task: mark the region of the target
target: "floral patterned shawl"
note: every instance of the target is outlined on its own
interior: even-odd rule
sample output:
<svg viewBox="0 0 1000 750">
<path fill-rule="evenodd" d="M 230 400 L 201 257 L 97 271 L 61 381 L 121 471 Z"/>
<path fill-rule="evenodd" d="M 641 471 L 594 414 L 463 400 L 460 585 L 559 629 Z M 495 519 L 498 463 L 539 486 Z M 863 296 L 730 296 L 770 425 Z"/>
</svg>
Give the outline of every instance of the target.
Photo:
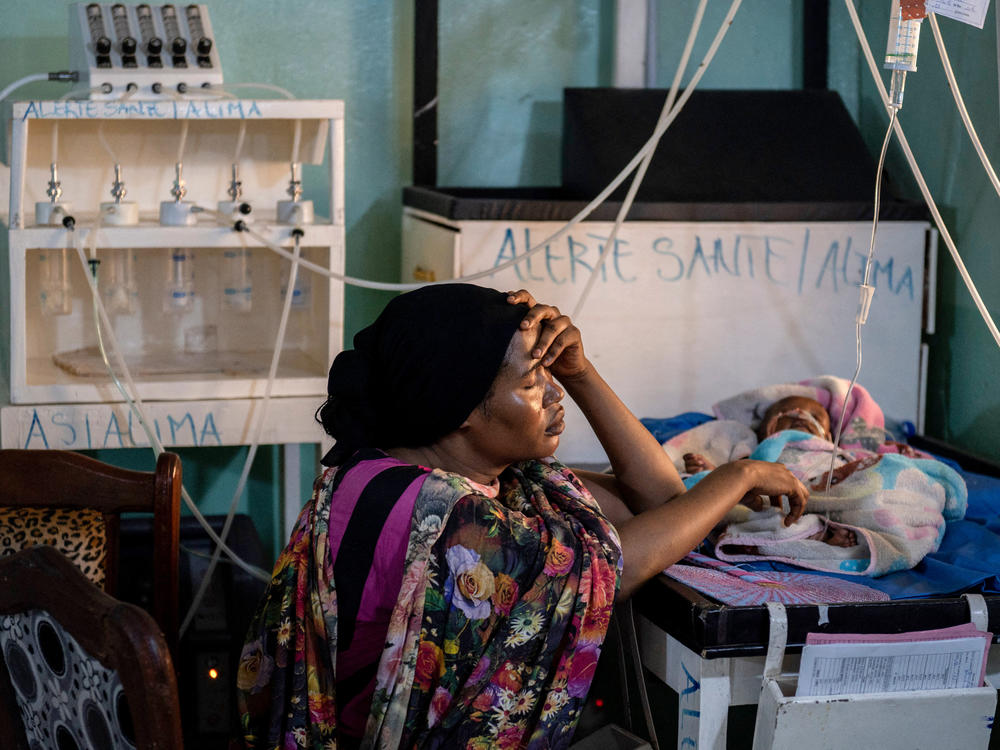
<svg viewBox="0 0 1000 750">
<path fill-rule="evenodd" d="M 503 472 L 498 498 L 484 497 L 464 477 L 435 470 L 426 479 L 414 505 L 401 591 L 390 621 L 363 747 L 559 748 L 568 746 L 592 679 L 610 616 L 622 562 L 617 534 L 578 479 L 555 459 L 524 462 Z M 288 546 L 276 562 L 272 582 L 258 610 L 241 657 L 238 675 L 239 699 L 247 748 L 336 748 L 335 676 L 337 625 L 337 598 L 328 541 L 332 469 L 318 479 L 312 500 L 302 512 Z"/>
</svg>

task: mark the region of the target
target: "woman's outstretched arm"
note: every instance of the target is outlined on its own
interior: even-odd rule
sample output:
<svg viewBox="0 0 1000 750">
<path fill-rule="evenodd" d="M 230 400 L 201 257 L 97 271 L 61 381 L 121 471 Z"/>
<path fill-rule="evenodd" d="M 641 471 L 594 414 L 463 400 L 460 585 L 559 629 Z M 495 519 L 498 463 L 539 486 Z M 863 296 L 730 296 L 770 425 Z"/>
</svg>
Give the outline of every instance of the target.
<svg viewBox="0 0 1000 750">
<path fill-rule="evenodd" d="M 630 596 L 638 586 L 684 556 L 702 540 L 733 506 L 749 495 L 788 496 L 790 511 L 785 521 L 788 525 L 802 516 L 809 490 L 781 464 L 756 461 L 742 461 L 721 466 L 688 491 L 665 451 L 611 389 L 585 356 L 579 329 L 556 308 L 538 304 L 523 290 L 511 294 L 511 302 L 525 302 L 533 306 L 522 322 L 522 329 L 539 328 L 538 342 L 531 354 L 552 372 L 587 417 L 611 463 L 613 475 L 578 472 L 620 534 L 625 559 L 620 596 Z"/>
</svg>

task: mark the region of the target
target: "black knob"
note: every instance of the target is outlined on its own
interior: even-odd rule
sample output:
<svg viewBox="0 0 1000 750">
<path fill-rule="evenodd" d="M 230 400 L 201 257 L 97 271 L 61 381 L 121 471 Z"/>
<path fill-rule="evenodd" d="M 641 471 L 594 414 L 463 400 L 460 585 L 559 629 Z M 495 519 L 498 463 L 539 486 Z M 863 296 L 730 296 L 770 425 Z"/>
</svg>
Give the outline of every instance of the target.
<svg viewBox="0 0 1000 750">
<path fill-rule="evenodd" d="M 185 82 L 181 82 L 177 84 L 176 89 L 178 92 L 182 94 L 187 92 L 188 88 L 187 84 Z"/>
<path fill-rule="evenodd" d="M 128 36 L 121 39 L 121 51 L 123 55 L 135 55 L 137 48 L 137 44 L 135 38 Z"/>
<path fill-rule="evenodd" d="M 147 46 L 147 53 L 151 55 L 159 55 L 162 50 L 162 40 L 158 37 L 153 37 L 148 41 Z"/>
<path fill-rule="evenodd" d="M 156 82 L 152 84 L 151 88 L 153 92 L 157 94 L 161 93 L 162 89 L 162 84 L 158 82 Z"/>
<path fill-rule="evenodd" d="M 244 202 L 239 205 L 238 209 L 240 213 L 246 215 L 251 213 L 252 209 L 251 204 Z"/>
<path fill-rule="evenodd" d="M 100 55 L 107 55 L 111 52 L 112 46 L 111 40 L 107 37 L 101 36 L 95 41 L 95 50 Z"/>
<path fill-rule="evenodd" d="M 206 55 L 210 54 L 212 47 L 212 40 L 206 37 L 201 37 L 197 42 L 196 49 L 198 55 Z"/>
<path fill-rule="evenodd" d="M 187 48 L 187 44 L 185 39 L 181 37 L 175 37 L 171 43 L 171 50 L 174 55 L 184 55 Z"/>
<path fill-rule="evenodd" d="M 234 222 L 234 230 L 240 232 L 247 231 L 248 228 L 245 222 L 241 219 Z"/>
</svg>

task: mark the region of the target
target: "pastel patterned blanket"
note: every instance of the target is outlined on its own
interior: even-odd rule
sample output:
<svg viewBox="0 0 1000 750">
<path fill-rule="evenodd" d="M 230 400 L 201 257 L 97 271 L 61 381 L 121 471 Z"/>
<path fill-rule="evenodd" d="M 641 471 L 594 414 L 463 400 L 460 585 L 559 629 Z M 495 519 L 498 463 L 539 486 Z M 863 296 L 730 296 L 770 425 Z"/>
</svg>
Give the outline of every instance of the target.
<svg viewBox="0 0 1000 750">
<path fill-rule="evenodd" d="M 785 527 L 780 513 L 773 511 L 751 514 L 746 521 L 729 524 L 714 548 L 718 558 L 730 561 L 768 559 L 789 562 L 806 568 L 857 575 L 877 576 L 914 567 L 925 555 L 938 549 L 945 532 L 945 521 L 962 519 L 966 511 L 967 494 L 964 481 L 953 469 L 936 460 L 854 449 L 839 456 L 830 490 L 825 489 L 832 443 L 799 431 L 785 431 L 767 438 L 751 454 L 751 458 L 782 462 L 810 486 L 809 512 L 791 527 Z M 857 543 L 843 548 L 821 540 L 828 526 L 854 532 Z"/>
<path fill-rule="evenodd" d="M 831 376 L 823 376 L 799 383 L 774 385 L 753 389 L 715 404 L 713 410 L 719 419 L 698 426 L 667 441 L 663 446 L 680 471 L 684 471 L 684 453 L 701 453 L 715 465 L 743 458 L 782 462 L 812 490 L 806 513 L 797 524 L 786 528 L 778 511 L 752 513 L 739 506 L 728 518 L 729 524 L 715 546 L 716 556 L 726 561 L 776 560 L 818 570 L 876 577 L 915 566 L 926 554 L 938 550 L 947 521 L 963 518 L 967 500 L 966 484 L 953 469 L 925 454 L 887 438 L 882 411 L 864 387 L 855 386 L 845 411 L 843 403 L 849 381 Z M 826 492 L 826 476 L 831 467 L 832 442 L 798 431 L 783 431 L 759 443 L 754 431 L 769 404 L 792 394 L 816 399 L 829 411 L 834 431 L 840 418 L 845 418 L 844 434 L 834 465 L 834 481 Z M 846 547 L 835 546 L 815 538 L 838 526 L 854 532 L 858 544 Z M 690 487 L 704 474 L 697 474 L 684 480 Z"/>
<path fill-rule="evenodd" d="M 553 460 L 526 462 L 503 472 L 500 495 L 495 500 L 482 495 L 465 478 L 435 470 L 425 481 L 415 503 L 406 558 L 406 572 L 378 666 L 376 691 L 362 747 L 560 748 L 568 746 L 591 682 L 609 621 L 621 565 L 620 545 L 615 530 L 599 512 L 594 499 L 567 468 Z M 238 685 L 246 747 L 325 750 L 336 746 L 337 593 L 328 541 L 332 471 L 322 476 L 275 568 L 271 584 L 253 622 L 239 665 Z"/>
</svg>

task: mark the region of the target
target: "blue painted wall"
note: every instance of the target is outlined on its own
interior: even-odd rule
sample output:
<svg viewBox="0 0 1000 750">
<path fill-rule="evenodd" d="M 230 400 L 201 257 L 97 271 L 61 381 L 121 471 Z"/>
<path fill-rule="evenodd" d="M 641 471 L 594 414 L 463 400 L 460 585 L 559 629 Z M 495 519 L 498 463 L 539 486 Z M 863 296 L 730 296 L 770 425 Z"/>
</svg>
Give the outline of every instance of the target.
<svg viewBox="0 0 1000 750">
<path fill-rule="evenodd" d="M 303 98 L 342 98 L 346 101 L 347 271 L 353 275 L 383 280 L 396 280 L 400 245 L 401 188 L 410 182 L 413 33 L 413 0 L 358 2 L 322 0 L 218 0 L 208 3 L 227 82 L 259 81 L 281 85 Z M 610 0 L 478 0 L 440 0 L 439 177 L 440 184 L 490 186 L 558 184 L 562 87 L 611 85 L 615 4 Z M 1000 310 L 999 257 L 992 245 L 1000 230 L 996 200 L 957 124 L 928 31 L 924 28 L 919 73 L 910 76 L 902 120 L 973 275 L 992 309 Z M 931 432 L 977 452 L 1000 460 L 1000 398 L 996 386 L 1000 357 L 945 257 L 939 262 L 938 333 L 933 335 L 928 424 Z M 801 3 L 746 0 L 702 85 L 707 88 L 795 88 L 801 85 Z M 67 0 L 1 1 L 0 48 L 4 58 L 0 86 L 29 73 L 67 67 Z M 969 104 L 988 150 L 998 143 L 996 36 L 992 7 L 983 32 L 944 19 L 941 23 Z M 886 124 L 841 2 L 831 2 L 830 84 L 840 92 L 875 152 Z M 205 512 L 223 512 L 242 465 L 243 448 L 182 452 L 188 485 Z M 280 473 L 277 448 L 262 451 L 240 507 L 253 515 L 273 550 L 285 533 L 275 515 Z M 669 86 L 696 6 L 695 0 L 660 2 L 657 77 L 660 86 Z M 372 319 L 388 296 L 349 288 L 345 312 L 348 338 Z M 865 3 L 863 19 L 877 57 L 884 51 L 887 3 Z M 729 3 L 711 2 L 693 60 L 700 60 Z M 17 98 L 56 98 L 67 89 L 59 84 L 34 84 L 19 91 Z M 306 173 L 307 197 L 324 202 L 319 169 Z M 121 463 L 152 463 L 150 457 L 113 451 L 100 457 Z M 899 178 L 907 173 L 895 153 L 889 166 Z"/>
</svg>

